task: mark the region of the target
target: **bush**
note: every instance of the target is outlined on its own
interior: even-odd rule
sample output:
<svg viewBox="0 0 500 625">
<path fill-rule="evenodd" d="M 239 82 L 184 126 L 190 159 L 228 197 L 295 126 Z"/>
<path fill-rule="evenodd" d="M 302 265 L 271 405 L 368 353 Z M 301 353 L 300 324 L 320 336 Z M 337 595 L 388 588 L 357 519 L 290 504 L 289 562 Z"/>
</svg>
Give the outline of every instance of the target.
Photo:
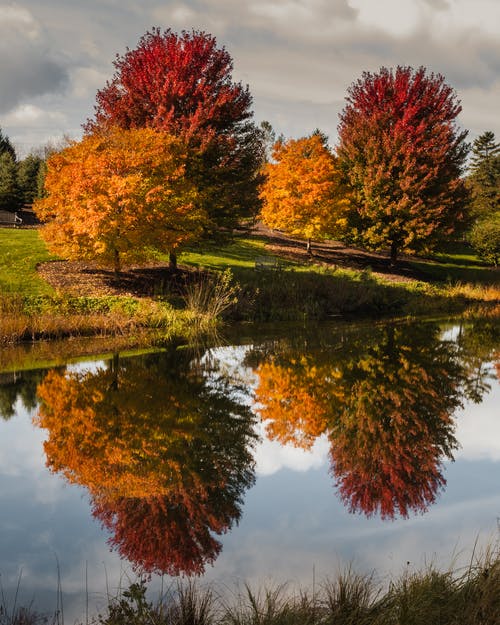
<svg viewBox="0 0 500 625">
<path fill-rule="evenodd" d="M 470 242 L 480 258 L 498 268 L 498 262 L 500 258 L 500 215 L 495 218 L 478 222 L 473 228 L 470 234 Z"/>
</svg>

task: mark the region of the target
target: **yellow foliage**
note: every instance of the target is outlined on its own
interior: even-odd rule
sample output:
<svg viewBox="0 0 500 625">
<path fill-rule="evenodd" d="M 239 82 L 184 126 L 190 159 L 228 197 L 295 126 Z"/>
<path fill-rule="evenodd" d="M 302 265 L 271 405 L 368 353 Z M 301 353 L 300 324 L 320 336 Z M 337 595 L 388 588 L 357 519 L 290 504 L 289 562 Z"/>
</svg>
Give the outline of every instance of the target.
<svg viewBox="0 0 500 625">
<path fill-rule="evenodd" d="M 340 176 L 335 159 L 319 134 L 314 134 L 308 137 L 277 143 L 274 148 L 273 157 L 276 162 L 267 164 L 265 172 L 267 176 L 261 192 L 263 207 L 260 215 L 263 222 L 270 227 L 284 230 L 292 235 L 307 239 L 320 239 L 327 235 L 333 236 L 339 234 L 347 223 L 346 216 L 349 201 L 340 183 Z"/>
<path fill-rule="evenodd" d="M 198 192 L 185 175 L 186 148 L 180 139 L 151 129 L 120 130 L 115 128 L 106 133 L 90 135 L 49 158 L 45 187 L 47 197 L 36 202 L 34 208 L 38 216 L 46 224 L 40 232 L 53 252 L 67 259 L 88 258 L 119 270 L 121 262 L 141 261 L 147 259 L 154 250 L 171 251 L 200 235 L 203 225 L 207 220 L 206 214 L 199 206 Z"/>
</svg>

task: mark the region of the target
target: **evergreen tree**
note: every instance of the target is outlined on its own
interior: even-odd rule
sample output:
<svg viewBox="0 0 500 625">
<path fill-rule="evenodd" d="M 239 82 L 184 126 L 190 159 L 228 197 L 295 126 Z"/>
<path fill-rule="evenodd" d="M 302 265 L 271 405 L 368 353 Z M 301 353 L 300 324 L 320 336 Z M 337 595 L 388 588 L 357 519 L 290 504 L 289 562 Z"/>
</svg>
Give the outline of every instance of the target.
<svg viewBox="0 0 500 625">
<path fill-rule="evenodd" d="M 471 166 L 470 166 L 472 173 L 475 173 L 484 166 L 485 163 L 491 164 L 494 160 L 496 156 L 500 155 L 500 143 L 495 142 L 495 134 L 491 131 L 486 131 L 475 139 L 472 148 Z"/>
<path fill-rule="evenodd" d="M 16 155 L 15 150 L 10 141 L 8 137 L 3 135 L 0 127 L 0 155 L 7 153 L 11 156 L 14 161 L 16 160 Z"/>
<path fill-rule="evenodd" d="M 31 204 L 38 195 L 38 177 L 39 171 L 42 165 L 43 159 L 39 156 L 30 153 L 27 157 L 18 163 L 18 167 L 17 178 L 21 193 L 23 203 Z"/>
<path fill-rule="evenodd" d="M 9 150 L 0 153 L 0 210 L 5 210 L 14 211 L 20 208 L 22 201 L 22 196 L 17 179 L 17 166 L 13 156 Z"/>
<path fill-rule="evenodd" d="M 500 143 L 496 143 L 494 132 L 486 131 L 473 142 L 470 170 L 469 183 L 472 193 L 472 212 L 475 220 L 482 220 L 492 215 L 500 210 Z"/>
<path fill-rule="evenodd" d="M 46 197 L 45 188 L 45 180 L 47 172 L 47 160 L 45 159 L 41 161 L 37 174 L 36 199 L 42 199 Z"/>
</svg>

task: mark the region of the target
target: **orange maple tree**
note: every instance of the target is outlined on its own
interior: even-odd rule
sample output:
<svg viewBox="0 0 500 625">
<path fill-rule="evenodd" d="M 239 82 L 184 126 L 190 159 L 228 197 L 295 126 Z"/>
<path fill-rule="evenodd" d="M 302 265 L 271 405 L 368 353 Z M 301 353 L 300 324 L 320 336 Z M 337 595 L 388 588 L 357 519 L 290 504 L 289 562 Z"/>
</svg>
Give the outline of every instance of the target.
<svg viewBox="0 0 500 625">
<path fill-rule="evenodd" d="M 44 224 L 41 234 L 51 250 L 64 258 L 73 259 L 87 258 L 120 271 L 123 262 L 144 261 L 156 250 L 173 251 L 199 235 L 207 217 L 199 205 L 199 194 L 185 175 L 187 149 L 181 140 L 165 133 L 147 129 L 122 130 L 113 128 L 105 132 L 89 135 L 50 157 L 45 182 L 46 197 L 36 202 L 33 209 Z"/>
<path fill-rule="evenodd" d="M 265 168 L 266 179 L 261 190 L 261 197 L 263 204 L 260 215 L 263 222 L 269 227 L 283 230 L 291 235 L 307 240 L 307 248 L 310 253 L 312 239 L 320 239 L 327 235 L 339 234 L 346 222 L 345 215 L 349 202 L 340 184 L 340 177 L 335 158 L 327 147 L 325 138 L 318 132 L 307 137 L 276 142 L 273 153 L 273 162 L 268 163 Z"/>
<path fill-rule="evenodd" d="M 255 399 L 259 415 L 266 424 L 266 431 L 269 437 L 285 444 L 289 443 L 297 447 L 308 449 L 313 445 L 316 438 L 328 430 L 333 409 L 341 401 L 343 390 L 337 382 L 340 374 L 331 367 L 317 366 L 310 356 L 293 357 L 286 363 L 273 360 L 260 364 L 256 371 L 259 382 L 255 392 Z"/>
<path fill-rule="evenodd" d="M 222 547 L 213 534 L 227 532 L 240 517 L 244 491 L 254 482 L 254 465 L 251 448 L 256 436 L 250 411 L 231 393 L 226 378 L 204 371 L 186 350 L 181 353 L 174 351 L 122 359 L 115 357 L 107 366 L 96 371 L 50 372 L 38 387 L 39 413 L 34 419 L 35 424 L 47 430 L 48 436 L 44 444 L 48 468 L 61 474 L 69 481 L 87 487 L 92 501 L 94 514 L 113 534 L 108 541 L 139 571 L 178 574 L 202 573 L 205 562 L 212 562 Z"/>
</svg>

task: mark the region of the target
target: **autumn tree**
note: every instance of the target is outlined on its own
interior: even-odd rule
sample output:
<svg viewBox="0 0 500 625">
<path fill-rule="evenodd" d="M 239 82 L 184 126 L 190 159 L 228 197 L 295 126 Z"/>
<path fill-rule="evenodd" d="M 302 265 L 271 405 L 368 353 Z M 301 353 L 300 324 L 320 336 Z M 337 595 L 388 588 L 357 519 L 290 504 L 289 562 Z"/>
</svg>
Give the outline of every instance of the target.
<svg viewBox="0 0 500 625">
<path fill-rule="evenodd" d="M 111 534 L 109 544 L 131 563 L 134 570 L 141 574 L 180 575 L 202 575 L 207 564 L 214 563 L 222 548 L 221 542 L 215 537 L 228 531 L 239 516 L 239 511 L 235 515 L 234 507 L 224 508 L 224 500 L 218 497 L 220 490 L 217 484 L 213 488 L 203 493 L 179 489 L 175 489 L 167 496 L 136 498 L 121 498 L 117 500 L 108 500 L 99 497 L 93 501 L 93 514 Z"/>
<path fill-rule="evenodd" d="M 308 449 L 313 445 L 317 437 L 328 431 L 336 407 L 341 403 L 343 390 L 338 382 L 339 372 L 332 366 L 322 366 L 317 364 L 314 357 L 294 354 L 289 359 L 271 358 L 257 366 L 258 384 L 254 394 L 259 415 L 266 425 L 266 432 L 270 438 L 284 444 L 290 443 L 297 447 Z"/>
<path fill-rule="evenodd" d="M 239 401 L 226 378 L 216 371 L 202 368 L 187 350 L 124 359 L 116 357 L 104 368 L 90 372 L 50 373 L 38 388 L 41 404 L 34 423 L 47 430 L 48 437 L 44 445 L 48 468 L 89 489 L 95 515 L 113 534 L 109 542 L 140 571 L 176 574 L 202 572 L 204 563 L 213 561 L 222 547 L 216 536 L 230 529 L 239 519 L 245 490 L 254 483 L 254 465 L 251 449 L 255 439 L 254 420 L 247 407 Z"/>
<path fill-rule="evenodd" d="M 326 145 L 325 137 L 321 133 L 316 132 L 307 137 L 276 142 L 273 153 L 273 160 L 266 165 L 265 170 L 266 178 L 261 191 L 263 205 L 260 216 L 264 224 L 272 228 L 281 229 L 292 235 L 305 239 L 307 243 L 307 252 L 311 253 L 311 240 L 339 234 L 345 224 L 345 217 L 349 203 L 342 191 L 339 172 L 335 159 Z"/>
<path fill-rule="evenodd" d="M 215 37 L 200 31 L 176 33 L 169 29 L 163 32 L 156 27 L 141 38 L 137 47 L 116 58 L 114 65 L 116 71 L 111 81 L 98 92 L 94 118 L 86 123 L 87 133 L 115 125 L 125 129 L 138 128 L 154 128 L 182 138 L 200 158 L 189 160 L 187 167 L 188 176 L 203 192 L 204 206 L 210 220 L 204 223 L 205 231 L 211 232 L 220 227 L 232 228 L 240 216 L 252 212 L 258 204 L 258 175 L 263 157 L 262 133 L 252 122 L 252 99 L 248 88 L 232 80 L 233 61 L 225 48 L 218 47 Z"/>
<path fill-rule="evenodd" d="M 256 399 L 259 413 L 271 438 L 308 449 L 321 434 L 329 438 L 331 470 L 340 496 L 350 511 L 388 518 L 426 510 L 435 500 L 437 493 L 445 484 L 442 468 L 443 458 L 451 458 L 455 447 L 453 414 L 465 392 L 464 371 L 456 344 L 440 339 L 438 325 L 414 324 L 410 326 L 389 325 L 371 336 L 335 338 L 334 345 L 344 345 L 343 349 L 316 350 L 308 343 L 306 356 L 296 349 L 277 353 L 257 368 L 258 380 Z"/>
<path fill-rule="evenodd" d="M 352 512 L 361 512 L 369 516 L 377 514 L 383 518 L 406 517 L 412 512 L 424 512 L 435 501 L 437 494 L 446 484 L 442 468 L 444 458 L 453 459 L 453 452 L 458 446 L 454 433 L 453 413 L 461 402 L 462 370 L 456 356 L 455 346 L 450 341 L 441 341 L 438 336 L 439 326 L 422 324 L 405 327 L 387 326 L 377 344 L 369 348 L 361 360 L 350 363 L 344 371 L 343 379 L 349 388 L 340 418 L 331 432 L 330 443 L 331 469 L 341 498 Z"/>
<path fill-rule="evenodd" d="M 384 67 L 377 73 L 364 72 L 363 77 L 349 87 L 346 105 L 340 116 L 338 156 L 343 173 L 353 192 L 353 202 L 349 222 L 352 239 L 370 248 L 377 249 L 390 248 L 391 261 L 395 262 L 401 251 L 413 252 L 431 247 L 444 237 L 448 236 L 464 222 L 468 192 L 461 177 L 468 147 L 464 140 L 468 132 L 459 130 L 456 120 L 461 108 L 454 91 L 440 75 L 430 74 L 422 67 L 415 71 L 410 67 L 399 67 L 395 71 Z"/>
<path fill-rule="evenodd" d="M 199 204 L 199 194 L 186 176 L 186 147 L 180 139 L 151 129 L 122 130 L 115 128 L 105 132 L 90 135 L 49 157 L 45 182 L 46 197 L 35 202 L 34 209 L 44 225 L 41 234 L 53 252 L 70 259 L 88 258 L 119 272 L 123 262 L 147 260 L 155 251 L 174 251 L 181 245 L 198 237 L 208 217 Z"/>
</svg>

